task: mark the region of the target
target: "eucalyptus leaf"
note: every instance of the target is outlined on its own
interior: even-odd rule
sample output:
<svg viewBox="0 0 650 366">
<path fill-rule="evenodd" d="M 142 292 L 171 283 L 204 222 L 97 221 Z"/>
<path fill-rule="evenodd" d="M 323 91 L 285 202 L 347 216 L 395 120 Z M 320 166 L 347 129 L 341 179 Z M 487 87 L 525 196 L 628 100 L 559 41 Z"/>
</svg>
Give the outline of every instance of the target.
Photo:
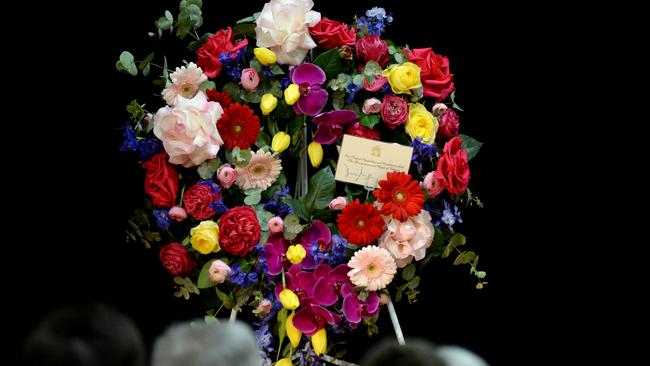
<svg viewBox="0 0 650 366">
<path fill-rule="evenodd" d="M 416 268 L 416 264 L 411 263 L 402 270 L 402 278 L 407 281 L 409 281 L 413 279 L 415 275 Z"/>
<path fill-rule="evenodd" d="M 215 89 L 216 87 L 215 81 L 207 80 L 200 84 L 200 90 L 204 91 L 208 89 Z"/>
<path fill-rule="evenodd" d="M 216 259 L 216 258 L 205 263 L 202 268 L 200 272 L 197 284 L 198 289 L 203 289 L 213 287 L 217 285 L 217 283 L 212 281 L 210 278 L 209 271 L 210 267 L 212 264 Z"/>
<path fill-rule="evenodd" d="M 235 39 L 245 37 L 254 37 L 256 36 L 255 27 L 256 29 L 256 24 L 252 23 L 239 23 L 241 24 L 236 24 L 233 29 L 233 38 Z"/>
<path fill-rule="evenodd" d="M 343 109 L 345 103 L 344 99 L 346 94 L 344 90 L 337 90 L 333 95 L 333 101 L 332 99 L 333 106 L 335 110 L 339 110 Z"/>
<path fill-rule="evenodd" d="M 147 77 L 150 73 L 150 64 L 149 64 L 147 65 L 146 65 L 142 71 L 143 76 Z M 153 124 L 150 125 L 153 126 Z"/>
<path fill-rule="evenodd" d="M 171 12 L 167 10 L 165 10 L 165 16 L 169 21 L 173 21 L 173 16 Z"/>
<path fill-rule="evenodd" d="M 454 249 L 458 247 L 466 244 L 466 240 L 465 236 L 459 233 L 456 233 L 449 238 L 449 241 L 442 254 L 441 257 L 444 258 L 448 257 Z"/>
<path fill-rule="evenodd" d="M 221 165 L 221 161 L 217 158 L 205 162 L 199 165 L 197 169 L 199 176 L 203 179 L 211 179 L 218 170 Z"/>
<path fill-rule="evenodd" d="M 334 48 L 321 54 L 312 62 L 321 68 L 325 73 L 328 79 L 335 78 L 341 71 L 342 66 L 338 48 Z"/>
<path fill-rule="evenodd" d="M 418 287 L 420 282 L 420 278 L 419 276 L 415 276 L 407 285 L 409 289 L 414 290 Z"/>
<path fill-rule="evenodd" d="M 467 264 L 471 262 L 475 259 L 476 255 L 473 251 L 466 251 L 461 253 L 455 258 L 454 265 Z"/>
<path fill-rule="evenodd" d="M 484 271 L 478 271 L 477 270 L 476 275 L 479 279 L 482 279 L 486 277 L 486 272 Z"/>
<path fill-rule="evenodd" d="M 401 64 L 405 62 L 406 60 L 405 55 L 400 52 L 398 52 L 393 55 L 395 59 L 395 61 L 399 64 Z"/>
<path fill-rule="evenodd" d="M 247 195 L 244 199 L 244 203 L 247 205 L 251 206 L 256 204 L 260 202 L 261 198 L 261 196 L 258 192 L 257 194 L 249 195 Z"/>
<path fill-rule="evenodd" d="M 151 63 L 155 55 L 155 53 L 153 52 L 144 57 L 146 58 L 140 62 L 138 67 L 141 71 L 142 70 Z"/>
<path fill-rule="evenodd" d="M 479 151 L 483 143 L 478 141 L 475 139 L 471 137 L 466 135 L 461 134 L 458 136 L 462 138 L 462 142 L 461 147 L 466 150 L 467 150 L 467 153 L 468 161 L 472 159 Z"/>
</svg>

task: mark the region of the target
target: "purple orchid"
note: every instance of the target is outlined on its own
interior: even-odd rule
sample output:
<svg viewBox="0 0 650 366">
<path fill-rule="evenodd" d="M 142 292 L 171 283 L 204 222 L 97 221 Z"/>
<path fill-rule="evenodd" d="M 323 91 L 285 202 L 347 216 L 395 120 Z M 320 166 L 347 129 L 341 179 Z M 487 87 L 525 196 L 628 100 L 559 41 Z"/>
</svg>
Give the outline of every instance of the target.
<svg viewBox="0 0 650 366">
<path fill-rule="evenodd" d="M 316 280 L 313 272 L 302 271 L 300 265 L 292 265 L 288 271 L 285 274 L 286 287 L 294 292 L 298 296 L 301 301 L 301 306 L 304 299 L 313 297 L 313 291 Z M 280 293 L 285 287 L 279 282 L 275 289 L 276 295 L 278 299 Z"/>
<path fill-rule="evenodd" d="M 320 220 L 314 220 L 310 228 L 299 239 L 306 251 L 306 255 L 301 264 L 303 269 L 314 269 L 317 264 L 315 261 L 311 250 L 313 243 L 318 243 L 319 249 L 324 252 L 330 248 L 331 244 L 331 232 L 327 224 Z"/>
<path fill-rule="evenodd" d="M 284 256 L 289 244 L 289 242 L 279 233 L 268 238 L 267 242 L 263 248 L 262 257 L 266 262 L 268 269 L 268 275 L 274 276 L 279 274 L 282 272 Z"/>
<path fill-rule="evenodd" d="M 344 297 L 342 310 L 349 323 L 358 323 L 363 319 L 369 318 L 376 314 L 379 309 L 379 296 L 374 292 L 370 292 L 366 300 L 364 301 L 359 300 L 358 295 L 354 292 L 354 288 L 349 284 L 344 284 L 341 290 Z"/>
<path fill-rule="evenodd" d="M 358 116 L 354 111 L 348 110 L 337 110 L 320 114 L 312 119 L 312 121 L 319 126 L 313 138 L 313 141 L 323 144 L 330 144 L 335 142 L 337 138 L 343 137 L 344 128 L 348 125 L 358 120 Z"/>
<path fill-rule="evenodd" d="M 330 306 L 338 302 L 339 296 L 344 285 L 352 286 L 350 280 L 347 274 L 351 269 L 347 264 L 341 264 L 333 269 L 328 265 L 322 264 L 315 268 L 314 274 L 317 280 L 314 287 L 314 297 L 321 305 Z"/>
<path fill-rule="evenodd" d="M 326 323 L 331 325 L 341 323 L 341 317 L 331 312 L 325 308 L 318 305 L 318 302 L 313 298 L 305 298 L 301 303 L 301 308 L 295 315 L 293 319 L 293 323 L 296 328 L 307 336 L 312 336 L 319 330 L 324 328 Z"/>
<path fill-rule="evenodd" d="M 326 74 L 321 68 L 314 64 L 308 63 L 304 63 L 291 70 L 289 75 L 292 83 L 297 84 L 300 92 L 300 96 L 297 102 L 294 106 L 294 110 L 298 115 L 303 114 L 313 116 L 321 112 L 327 101 L 328 95 L 327 91 L 321 87 L 326 80 Z"/>
</svg>

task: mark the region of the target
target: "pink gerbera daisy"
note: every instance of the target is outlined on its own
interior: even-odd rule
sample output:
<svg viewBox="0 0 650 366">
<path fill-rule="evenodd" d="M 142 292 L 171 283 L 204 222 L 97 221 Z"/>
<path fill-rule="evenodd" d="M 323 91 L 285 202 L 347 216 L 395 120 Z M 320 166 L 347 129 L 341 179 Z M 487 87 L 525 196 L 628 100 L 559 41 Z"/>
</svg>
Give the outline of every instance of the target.
<svg viewBox="0 0 650 366">
<path fill-rule="evenodd" d="M 393 258 L 389 252 L 383 248 L 375 246 L 367 246 L 355 252 L 348 265 L 352 269 L 348 272 L 348 276 L 353 284 L 358 286 L 362 286 L 366 288 L 370 291 L 376 291 L 385 288 L 392 280 L 396 272 L 396 264 Z"/>
<path fill-rule="evenodd" d="M 255 189 L 257 188 L 263 190 L 269 188 L 277 179 L 282 169 L 281 160 L 273 157 L 271 153 L 259 150 L 253 154 L 251 159 L 245 167 L 236 167 L 237 174 L 236 183 L 242 190 Z"/>
<path fill-rule="evenodd" d="M 172 83 L 163 90 L 162 95 L 165 100 L 170 106 L 174 104 L 176 97 L 179 95 L 187 99 L 193 98 L 197 93 L 202 83 L 207 80 L 207 76 L 203 73 L 202 69 L 193 63 L 189 63 L 187 66 L 177 67 L 175 72 L 173 72 L 170 76 Z"/>
</svg>

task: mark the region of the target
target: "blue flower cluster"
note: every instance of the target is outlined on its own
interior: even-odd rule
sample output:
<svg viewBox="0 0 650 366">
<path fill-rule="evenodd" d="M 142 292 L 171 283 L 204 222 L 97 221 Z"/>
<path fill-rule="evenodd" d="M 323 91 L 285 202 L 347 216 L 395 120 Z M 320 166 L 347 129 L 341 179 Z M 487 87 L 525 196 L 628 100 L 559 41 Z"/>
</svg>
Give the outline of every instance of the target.
<svg viewBox="0 0 650 366">
<path fill-rule="evenodd" d="M 424 208 L 426 210 L 429 212 L 432 218 L 432 222 L 436 227 L 440 227 L 444 224 L 451 230 L 453 230 L 453 226 L 457 223 L 462 223 L 461 213 L 456 205 L 451 205 L 446 201 L 442 200 L 442 206 L 439 202 L 437 203 L 425 203 Z"/>
<path fill-rule="evenodd" d="M 270 329 L 269 322 L 260 322 L 254 324 L 256 328 L 255 331 L 255 335 L 258 345 L 268 353 L 274 352 L 273 343 L 273 336 Z"/>
<path fill-rule="evenodd" d="M 317 263 L 325 263 L 333 267 L 339 264 L 347 262 L 345 250 L 347 242 L 344 238 L 339 235 L 334 234 L 331 238 L 332 242 L 330 249 L 327 251 L 323 252 L 320 250 L 318 242 L 314 242 L 311 247 L 310 250 L 316 264 Z"/>
<path fill-rule="evenodd" d="M 218 214 L 222 214 L 226 212 L 228 208 L 224 205 L 220 192 L 220 188 L 211 180 L 203 180 L 196 184 L 210 187 L 213 194 L 217 195 L 219 198 L 215 201 L 210 204 L 210 208 Z"/>
<path fill-rule="evenodd" d="M 159 210 L 154 209 L 153 212 L 153 216 L 155 217 L 158 227 L 164 230 L 168 229 L 170 225 L 170 222 L 167 209 L 163 209 Z"/>
<path fill-rule="evenodd" d="M 348 93 L 349 93 L 345 100 L 345 102 L 349 104 L 353 103 L 357 93 L 361 90 L 360 87 L 353 83 L 349 83 L 347 87 Z"/>
<path fill-rule="evenodd" d="M 413 147 L 413 154 L 411 159 L 413 163 L 421 164 L 423 161 L 431 159 L 433 157 L 437 150 L 434 145 L 426 144 L 422 144 L 422 138 L 416 138 L 411 142 L 409 146 Z"/>
<path fill-rule="evenodd" d="M 219 55 L 219 59 L 222 66 L 226 71 L 226 72 L 235 82 L 239 83 L 241 80 L 242 68 L 240 65 L 244 63 L 245 48 L 241 48 L 235 55 L 230 52 L 224 52 Z"/>
<path fill-rule="evenodd" d="M 265 204 L 264 208 L 271 213 L 284 219 L 285 217 L 293 212 L 292 208 L 286 204 L 282 202 L 282 198 L 290 194 L 290 190 L 288 186 L 286 188 L 275 194 L 272 199 L 268 200 Z"/>
<path fill-rule="evenodd" d="M 155 141 L 152 139 L 138 139 L 134 128 L 130 122 L 126 122 L 123 134 L 124 141 L 118 150 L 122 152 L 132 152 L 139 151 L 139 159 L 144 161 L 149 159 L 163 150 L 161 141 Z"/>
<path fill-rule="evenodd" d="M 384 8 L 374 7 L 368 10 L 367 9 L 365 16 L 360 17 L 357 21 L 357 29 L 362 32 L 367 29 L 369 34 L 380 36 L 385 30 L 388 24 L 392 23 L 393 19 L 392 14 L 386 12 Z"/>
<path fill-rule="evenodd" d="M 448 226 L 449 229 L 453 229 L 453 226 L 456 222 L 461 223 L 463 222 L 458 208 L 456 205 L 453 205 L 453 213 L 451 207 L 447 201 L 444 201 L 444 209 L 442 213 L 441 221 Z"/>
<path fill-rule="evenodd" d="M 316 355 L 316 354 L 312 347 L 307 344 L 306 343 L 305 347 L 296 351 L 296 359 L 294 360 L 294 364 L 301 365 L 322 366 L 326 366 L 321 361 L 320 357 Z"/>
<path fill-rule="evenodd" d="M 233 264 L 231 267 L 231 271 L 229 281 L 239 286 L 245 287 L 247 288 L 258 281 L 258 274 L 255 272 L 243 272 L 240 264 Z"/>
</svg>

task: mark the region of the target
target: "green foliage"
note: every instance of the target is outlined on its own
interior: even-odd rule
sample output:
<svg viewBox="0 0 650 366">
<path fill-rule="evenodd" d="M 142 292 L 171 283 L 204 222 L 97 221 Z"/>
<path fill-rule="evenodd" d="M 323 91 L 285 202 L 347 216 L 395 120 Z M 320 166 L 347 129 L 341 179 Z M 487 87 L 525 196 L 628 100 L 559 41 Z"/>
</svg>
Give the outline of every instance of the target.
<svg viewBox="0 0 650 366">
<path fill-rule="evenodd" d="M 310 217 L 304 205 L 300 200 L 291 198 L 287 198 L 286 200 L 285 198 L 285 203 L 290 206 L 295 214 L 302 219 L 306 221 L 310 221 Z"/>
<path fill-rule="evenodd" d="M 448 244 L 445 248 L 442 254 L 442 258 L 445 258 L 449 256 L 452 251 L 458 247 L 466 244 L 466 238 L 463 234 L 457 233 L 456 233 L 449 238 Z"/>
<path fill-rule="evenodd" d="M 222 303 L 225 308 L 230 309 L 234 308 L 236 304 L 232 294 L 227 294 L 221 291 L 220 291 L 218 287 L 215 287 L 215 290 L 219 299 Z"/>
<path fill-rule="evenodd" d="M 283 69 L 278 65 L 277 64 L 273 64 L 269 66 L 270 71 L 275 75 L 284 75 L 285 73 Z"/>
<path fill-rule="evenodd" d="M 240 102 L 241 100 L 240 96 L 241 92 L 241 88 L 237 84 L 233 82 L 229 82 L 224 85 L 222 89 L 223 92 L 227 92 L 233 101 L 234 102 Z"/>
<path fill-rule="evenodd" d="M 341 71 L 342 66 L 338 48 L 334 48 L 330 50 L 319 55 L 313 62 L 322 69 L 323 69 L 328 79 L 335 78 Z"/>
<path fill-rule="evenodd" d="M 287 309 L 283 308 L 282 309 L 278 311 L 277 315 L 278 331 L 279 342 L 278 347 L 278 354 L 282 347 L 283 342 L 286 336 L 286 323 L 288 315 L 287 313 Z"/>
<path fill-rule="evenodd" d="M 252 206 L 258 204 L 261 200 L 261 189 L 257 188 L 258 189 L 251 189 L 244 192 L 247 195 L 244 199 L 244 203 L 247 205 Z"/>
<path fill-rule="evenodd" d="M 461 146 L 462 148 L 467 150 L 468 160 L 468 161 L 472 159 L 479 151 L 483 143 L 478 141 L 475 139 L 469 136 L 462 134 L 458 136 L 462 138 L 462 142 Z"/>
<path fill-rule="evenodd" d="M 188 50 L 193 51 L 195 51 L 202 47 L 207 41 L 210 36 L 212 36 L 212 33 L 205 33 L 197 40 L 191 41 L 188 45 Z"/>
<path fill-rule="evenodd" d="M 212 264 L 216 259 L 216 258 L 211 260 L 204 264 L 200 272 L 197 283 L 197 288 L 202 289 L 209 288 L 217 285 L 217 283 L 211 280 L 209 275 L 209 271 L 210 267 Z"/>
<path fill-rule="evenodd" d="M 261 100 L 263 94 L 262 91 L 258 89 L 254 90 L 243 90 L 240 95 L 241 98 L 244 102 L 249 103 L 258 104 L 262 101 Z"/>
<path fill-rule="evenodd" d="M 200 90 L 204 91 L 210 89 L 215 89 L 216 87 L 215 81 L 207 80 L 200 85 Z"/>
<path fill-rule="evenodd" d="M 256 29 L 256 24 L 252 23 L 239 23 L 241 24 L 236 24 L 233 29 L 233 38 L 235 39 L 240 38 L 247 37 L 251 38 L 256 36 L 255 27 Z"/>
<path fill-rule="evenodd" d="M 197 169 L 199 176 L 203 179 L 211 179 L 218 170 L 221 165 L 219 158 L 216 158 L 211 160 L 203 162 Z"/>
<path fill-rule="evenodd" d="M 380 122 L 381 118 L 379 114 L 370 114 L 370 115 L 362 113 L 360 119 L 360 124 L 364 126 L 369 128 L 373 128 L 376 124 Z"/>
<path fill-rule="evenodd" d="M 129 51 L 124 51 L 120 54 L 119 59 L 116 63 L 116 68 L 119 72 L 123 72 L 135 76 L 138 74 L 138 70 L 134 61 L 134 57 Z"/>
<path fill-rule="evenodd" d="M 335 110 L 340 110 L 344 108 L 344 100 L 346 93 L 344 90 L 337 90 L 333 95 L 333 101 L 332 99 L 333 106 Z"/>
<path fill-rule="evenodd" d="M 402 270 L 402 277 L 405 281 L 409 281 L 413 279 L 415 276 L 416 267 L 415 264 L 411 263 Z"/>
<path fill-rule="evenodd" d="M 334 176 L 330 167 L 325 167 L 312 176 L 309 180 L 308 191 L 302 200 L 307 212 L 310 212 L 315 209 L 325 209 L 333 198 L 336 186 Z"/>
<path fill-rule="evenodd" d="M 450 98 L 452 102 L 452 107 L 455 109 L 462 111 L 464 111 L 461 107 L 456 104 L 455 99 L 456 93 L 455 91 L 451 93 Z"/>
<path fill-rule="evenodd" d="M 365 66 L 363 71 L 363 75 L 368 83 L 372 83 L 376 78 L 376 77 L 382 73 L 382 69 L 380 65 L 375 61 L 368 61 Z"/>
<path fill-rule="evenodd" d="M 131 120 L 135 122 L 140 122 L 144 117 L 146 112 L 144 108 L 144 105 L 140 105 L 137 101 L 138 100 L 133 100 L 126 108 L 127 112 L 132 115 L 130 116 Z"/>
<path fill-rule="evenodd" d="M 270 146 L 272 141 L 272 138 L 265 132 L 263 128 L 261 128 L 259 133 L 255 144 L 258 148 L 260 148 L 264 146 Z"/>
<path fill-rule="evenodd" d="M 257 12 L 251 16 L 241 19 L 240 20 L 236 22 L 236 24 L 245 23 L 255 23 L 261 12 Z"/>
<path fill-rule="evenodd" d="M 453 264 L 455 265 L 466 264 L 470 263 L 471 262 L 476 258 L 476 254 L 472 251 L 464 251 L 457 256 Z"/>
<path fill-rule="evenodd" d="M 254 69 L 259 73 L 261 73 L 262 66 L 258 59 L 256 58 L 254 58 L 250 61 L 249 66 L 249 67 Z"/>
<path fill-rule="evenodd" d="M 295 214 L 290 214 L 285 217 L 284 222 L 284 234 L 285 238 L 289 240 L 293 240 L 299 234 L 303 231 L 305 225 L 301 225 L 299 217 Z"/>
<path fill-rule="evenodd" d="M 200 27 L 203 23 L 202 10 L 202 0 L 181 0 L 179 7 L 179 12 L 176 24 L 177 28 L 176 34 L 179 38 L 183 39 L 191 32 L 195 29 Z"/>
<path fill-rule="evenodd" d="M 200 294 L 200 291 L 188 277 L 177 277 L 179 276 L 173 278 L 176 285 L 178 285 L 178 291 L 173 295 L 177 297 L 184 297 L 187 301 L 192 293 L 198 295 Z"/>
</svg>

